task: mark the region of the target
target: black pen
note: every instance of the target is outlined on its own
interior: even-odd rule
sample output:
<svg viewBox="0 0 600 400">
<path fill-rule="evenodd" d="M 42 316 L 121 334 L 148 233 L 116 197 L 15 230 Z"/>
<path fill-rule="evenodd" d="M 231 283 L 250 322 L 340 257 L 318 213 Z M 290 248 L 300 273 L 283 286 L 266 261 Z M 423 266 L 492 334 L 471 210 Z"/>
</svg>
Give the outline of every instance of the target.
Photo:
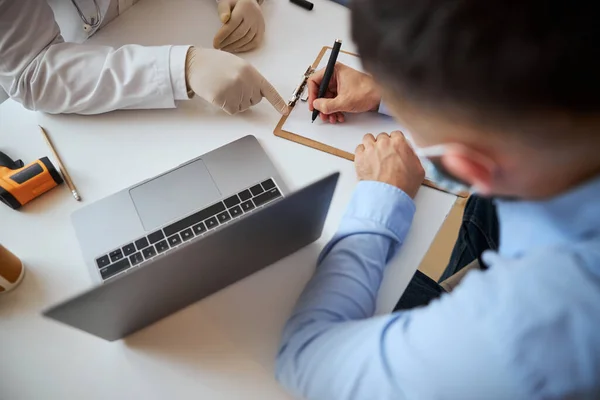
<svg viewBox="0 0 600 400">
<path fill-rule="evenodd" d="M 323 78 L 320 85 L 317 98 L 323 98 L 325 95 L 331 79 L 333 75 L 335 66 L 342 42 L 339 38 L 334 43 Z M 312 115 L 312 122 L 314 123 L 320 112 L 320 111 L 314 108 Z"/>
</svg>

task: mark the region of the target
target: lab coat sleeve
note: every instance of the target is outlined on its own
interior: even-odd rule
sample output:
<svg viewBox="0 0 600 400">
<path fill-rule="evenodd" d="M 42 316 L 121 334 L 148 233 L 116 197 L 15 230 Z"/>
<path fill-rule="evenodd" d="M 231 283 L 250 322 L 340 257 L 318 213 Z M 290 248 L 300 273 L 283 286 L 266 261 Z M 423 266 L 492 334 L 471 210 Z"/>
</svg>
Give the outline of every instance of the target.
<svg viewBox="0 0 600 400">
<path fill-rule="evenodd" d="M 166 46 L 148 47 L 136 45 L 128 45 L 117 48 L 106 46 L 69 43 L 64 42 L 52 11 L 45 0 L 0 0 L 0 85 L 9 96 L 29 109 L 55 113 L 97 114 L 118 109 L 171 108 L 175 106 L 175 100 L 187 99 L 184 73 L 186 52 L 189 46 Z"/>
</svg>

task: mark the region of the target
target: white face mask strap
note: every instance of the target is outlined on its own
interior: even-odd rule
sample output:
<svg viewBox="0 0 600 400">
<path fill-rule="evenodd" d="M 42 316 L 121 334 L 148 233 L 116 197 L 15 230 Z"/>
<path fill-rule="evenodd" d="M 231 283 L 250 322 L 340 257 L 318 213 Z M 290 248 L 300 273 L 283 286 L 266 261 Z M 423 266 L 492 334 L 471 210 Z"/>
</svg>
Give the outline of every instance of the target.
<svg viewBox="0 0 600 400">
<path fill-rule="evenodd" d="M 423 158 L 427 159 L 435 157 L 440 157 L 448 151 L 448 145 L 440 144 L 416 149 L 415 152 L 419 158 L 423 159 Z M 469 187 L 465 185 L 458 183 L 453 183 L 450 185 L 446 185 L 448 190 L 452 193 L 456 194 L 463 191 L 486 194 L 489 193 L 476 185 Z M 437 172 L 437 169 L 429 160 L 429 164 L 433 166 Z M 436 182 L 439 185 L 443 187 L 439 182 Z M 435 182 L 435 178 L 436 177 L 430 177 L 433 178 Z"/>
<path fill-rule="evenodd" d="M 439 144 L 441 145 L 435 145 L 427 147 L 419 148 L 418 147 L 415 151 L 418 156 L 427 158 L 432 157 L 439 157 L 443 155 L 446 151 L 447 150 L 447 146 L 443 144 Z"/>
</svg>

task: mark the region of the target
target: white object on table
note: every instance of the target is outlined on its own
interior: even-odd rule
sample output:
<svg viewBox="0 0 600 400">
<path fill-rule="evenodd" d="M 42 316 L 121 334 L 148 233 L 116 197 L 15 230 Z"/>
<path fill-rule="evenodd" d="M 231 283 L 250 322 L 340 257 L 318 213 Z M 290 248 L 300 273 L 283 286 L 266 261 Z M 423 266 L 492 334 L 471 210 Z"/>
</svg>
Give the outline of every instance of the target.
<svg viewBox="0 0 600 400">
<path fill-rule="evenodd" d="M 98 116 L 53 116 L 30 112 L 10 100 L 0 106 L 0 149 L 13 157 L 30 161 L 49 154 L 36 125 L 47 128 L 85 198 L 83 203 L 74 202 L 66 186 L 59 186 L 17 212 L 0 204 L 0 242 L 20 257 L 29 269 L 20 287 L 0 298 L 0 394 L 1 399 L 182 399 L 290 399 L 273 378 L 274 362 L 282 328 L 301 290 L 312 274 L 318 253 L 335 231 L 356 183 L 352 162 L 273 136 L 272 131 L 280 117 L 265 101 L 242 115 L 231 117 L 199 100 L 181 103 L 177 110 L 122 111 Z M 109 343 L 41 317 L 41 310 L 93 285 L 79 250 L 69 217 L 77 208 L 248 134 L 255 134 L 292 190 L 336 170 L 342 173 L 321 240 L 253 275 L 119 342 Z M 257 51 L 245 55 L 286 98 L 291 94 L 307 60 L 312 60 L 323 45 L 341 37 L 349 50 L 348 9 L 326 0 L 315 0 L 315 9 L 309 13 L 286 1 L 264 2 L 267 29 L 266 43 Z M 191 0 L 143 0 L 98 33 L 92 42 L 115 45 L 133 43 L 152 45 L 189 43 L 209 47 L 219 26 L 215 2 Z M 423 186 L 416 199 L 417 209 L 412 229 L 398 258 L 389 266 L 379 299 L 379 312 L 389 311 L 418 265 L 450 209 L 456 197 Z"/>
</svg>

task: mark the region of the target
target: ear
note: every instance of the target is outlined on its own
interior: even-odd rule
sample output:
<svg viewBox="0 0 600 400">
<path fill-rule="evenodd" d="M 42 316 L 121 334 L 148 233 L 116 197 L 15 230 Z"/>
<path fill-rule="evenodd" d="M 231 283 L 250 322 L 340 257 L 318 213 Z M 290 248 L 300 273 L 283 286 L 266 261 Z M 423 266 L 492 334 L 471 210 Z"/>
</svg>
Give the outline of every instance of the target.
<svg viewBox="0 0 600 400">
<path fill-rule="evenodd" d="M 447 172 L 470 185 L 479 193 L 483 195 L 491 195 L 494 182 L 494 174 L 496 166 L 492 159 L 478 151 L 462 145 L 456 144 L 446 146 L 446 150 L 441 157 L 441 161 Z"/>
</svg>

